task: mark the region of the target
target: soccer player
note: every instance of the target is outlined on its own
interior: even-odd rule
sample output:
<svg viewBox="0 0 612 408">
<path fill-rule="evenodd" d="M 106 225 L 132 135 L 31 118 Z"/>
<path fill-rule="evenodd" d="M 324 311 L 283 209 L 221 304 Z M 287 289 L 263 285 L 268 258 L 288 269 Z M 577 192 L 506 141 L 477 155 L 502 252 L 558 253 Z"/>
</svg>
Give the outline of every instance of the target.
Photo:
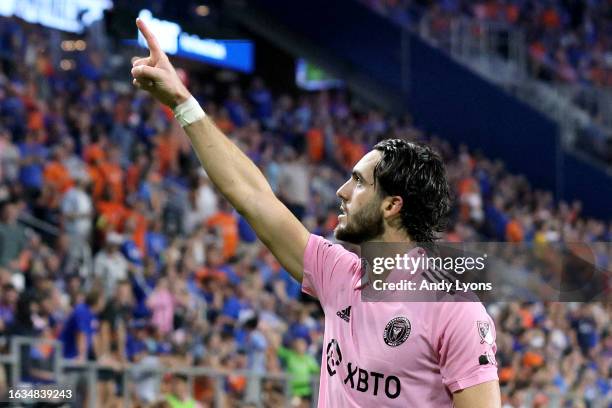
<svg viewBox="0 0 612 408">
<path fill-rule="evenodd" d="M 325 313 L 324 351 L 320 381 L 319 406 L 329 408 L 352 407 L 425 407 L 494 408 L 501 406 L 497 372 L 494 356 L 496 350 L 494 325 L 481 303 L 435 303 L 361 302 L 360 258 L 345 249 L 309 232 L 277 198 L 259 169 L 209 119 L 185 87 L 154 36 L 140 19 L 136 23 L 148 45 L 150 56 L 134 60 L 132 71 L 134 85 L 173 109 L 209 177 L 218 189 L 245 218 L 287 271 L 302 284 L 303 291 L 318 298 Z M 338 239 L 357 244 L 373 241 L 386 242 L 420 242 L 432 240 L 449 205 L 448 187 L 441 158 L 429 148 L 398 140 L 388 140 L 380 143 L 355 165 L 350 179 L 338 190 L 342 211 L 335 234 Z"/>
</svg>

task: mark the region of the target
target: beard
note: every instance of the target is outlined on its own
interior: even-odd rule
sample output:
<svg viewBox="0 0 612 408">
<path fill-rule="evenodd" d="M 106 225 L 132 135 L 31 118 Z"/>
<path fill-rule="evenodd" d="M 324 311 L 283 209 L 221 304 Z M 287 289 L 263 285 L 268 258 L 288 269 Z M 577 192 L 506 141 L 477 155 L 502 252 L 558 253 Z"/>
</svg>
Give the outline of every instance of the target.
<svg viewBox="0 0 612 408">
<path fill-rule="evenodd" d="M 371 202 L 350 216 L 346 215 L 346 224 L 342 227 L 339 223 L 334 232 L 335 239 L 358 245 L 364 242 L 370 241 L 380 236 L 384 233 L 384 222 L 382 212 L 379 207 L 380 201 L 374 198 Z"/>
</svg>

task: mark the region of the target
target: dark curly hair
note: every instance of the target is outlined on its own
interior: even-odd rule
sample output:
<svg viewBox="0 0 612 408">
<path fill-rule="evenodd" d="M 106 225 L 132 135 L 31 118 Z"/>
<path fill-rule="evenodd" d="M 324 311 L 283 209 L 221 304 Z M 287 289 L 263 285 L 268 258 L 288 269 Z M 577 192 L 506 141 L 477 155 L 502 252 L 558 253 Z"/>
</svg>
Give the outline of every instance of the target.
<svg viewBox="0 0 612 408">
<path fill-rule="evenodd" d="M 382 157 L 374 169 L 374 176 L 378 193 L 382 196 L 400 196 L 403 200 L 403 206 L 400 212 L 402 226 L 414 242 L 433 242 L 437 237 L 437 233 L 445 230 L 447 218 L 450 208 L 450 191 L 443 162 L 439 154 L 429 147 L 399 139 L 386 139 L 375 145 L 374 149 L 382 152 Z"/>
</svg>

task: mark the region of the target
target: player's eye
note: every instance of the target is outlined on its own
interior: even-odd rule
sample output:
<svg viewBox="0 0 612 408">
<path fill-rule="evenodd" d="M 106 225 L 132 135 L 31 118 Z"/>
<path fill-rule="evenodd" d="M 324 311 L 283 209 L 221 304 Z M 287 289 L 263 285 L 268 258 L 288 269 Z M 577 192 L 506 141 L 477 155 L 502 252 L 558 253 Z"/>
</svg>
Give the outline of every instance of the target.
<svg viewBox="0 0 612 408">
<path fill-rule="evenodd" d="M 354 181 L 358 184 L 362 184 L 363 182 L 362 178 L 356 174 L 353 174 L 352 177 Z"/>
</svg>

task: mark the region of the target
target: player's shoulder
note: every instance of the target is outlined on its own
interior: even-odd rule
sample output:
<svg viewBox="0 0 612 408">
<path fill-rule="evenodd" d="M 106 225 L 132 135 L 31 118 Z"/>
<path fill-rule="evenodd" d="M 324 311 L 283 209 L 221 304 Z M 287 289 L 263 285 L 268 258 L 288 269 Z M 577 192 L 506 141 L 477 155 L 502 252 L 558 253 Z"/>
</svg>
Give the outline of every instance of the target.
<svg viewBox="0 0 612 408">
<path fill-rule="evenodd" d="M 488 313 L 484 305 L 480 302 L 440 302 L 433 305 L 433 312 L 436 317 L 438 330 L 444 330 L 450 327 L 458 327 L 475 324 L 480 321 L 492 324 L 493 320 Z"/>
<path fill-rule="evenodd" d="M 435 303 L 437 311 L 442 318 L 452 319 L 467 316 L 489 315 L 483 303 L 475 301 L 457 301 L 455 302 L 443 302 Z"/>
<path fill-rule="evenodd" d="M 315 234 L 310 235 L 304 256 L 304 278 L 302 284 L 304 291 L 309 294 L 318 298 L 322 304 L 326 303 L 330 298 L 330 296 L 336 296 L 338 291 L 347 286 L 347 284 L 360 276 L 360 261 L 357 255 L 349 251 L 343 247 Z M 351 283 L 348 287 L 354 286 L 357 283 Z"/>
<path fill-rule="evenodd" d="M 311 233 L 307 247 L 307 253 L 311 255 L 316 255 L 323 256 L 329 260 L 333 261 L 337 261 L 341 259 L 346 262 L 359 262 L 359 257 L 354 253 L 345 248 L 344 246 L 338 243 L 334 243 L 327 239 L 318 235 Z"/>
</svg>

